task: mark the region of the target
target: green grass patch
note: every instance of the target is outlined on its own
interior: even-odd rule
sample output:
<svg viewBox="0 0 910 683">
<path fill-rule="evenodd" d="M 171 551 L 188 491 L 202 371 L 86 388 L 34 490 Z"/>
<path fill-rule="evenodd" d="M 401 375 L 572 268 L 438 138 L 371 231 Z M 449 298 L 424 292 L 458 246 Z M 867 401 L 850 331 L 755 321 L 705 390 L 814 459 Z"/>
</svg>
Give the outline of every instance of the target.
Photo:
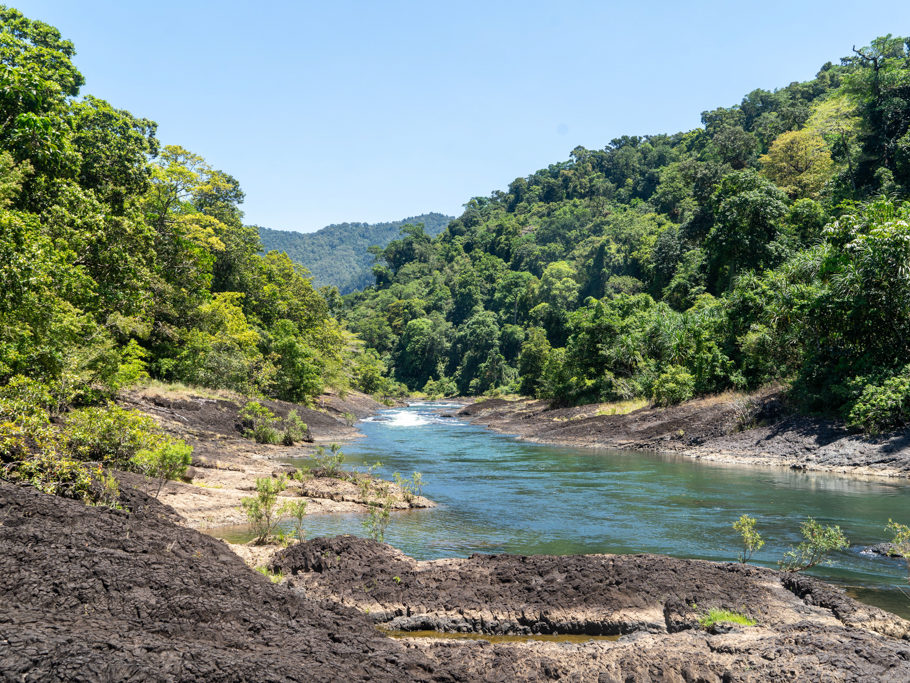
<svg viewBox="0 0 910 683">
<path fill-rule="evenodd" d="M 754 626 L 757 622 L 745 615 L 732 611 L 715 608 L 711 608 L 708 613 L 699 619 L 699 623 L 703 628 L 708 629 L 719 623 L 729 623 L 747 626 Z"/>
</svg>

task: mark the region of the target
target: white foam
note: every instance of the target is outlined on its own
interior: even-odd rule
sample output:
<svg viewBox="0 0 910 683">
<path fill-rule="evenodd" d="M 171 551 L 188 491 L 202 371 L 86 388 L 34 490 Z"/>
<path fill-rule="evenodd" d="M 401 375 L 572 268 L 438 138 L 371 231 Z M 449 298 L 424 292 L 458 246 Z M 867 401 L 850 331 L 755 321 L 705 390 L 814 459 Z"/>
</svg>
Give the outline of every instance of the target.
<svg viewBox="0 0 910 683">
<path fill-rule="evenodd" d="M 388 419 L 386 424 L 393 427 L 413 427 L 422 426 L 430 423 L 430 420 L 426 417 L 412 411 L 399 410 L 401 411 L 393 411 L 388 414 Z"/>
</svg>

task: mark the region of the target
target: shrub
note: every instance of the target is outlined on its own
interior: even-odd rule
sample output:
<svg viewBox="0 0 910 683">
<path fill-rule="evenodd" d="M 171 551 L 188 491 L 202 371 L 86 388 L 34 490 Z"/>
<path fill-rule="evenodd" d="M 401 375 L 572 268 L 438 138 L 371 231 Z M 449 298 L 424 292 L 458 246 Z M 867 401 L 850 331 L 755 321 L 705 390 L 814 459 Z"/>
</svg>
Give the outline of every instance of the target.
<svg viewBox="0 0 910 683">
<path fill-rule="evenodd" d="M 908 575 L 908 582 L 910 582 L 910 529 L 907 525 L 895 522 L 889 518 L 889 523 L 885 529 L 893 534 L 891 543 L 894 551 L 902 555 L 906 564 Z"/>
<path fill-rule="evenodd" d="M 68 416 L 61 435 L 61 442 L 64 450 L 79 460 L 101 462 L 107 465 L 126 466 L 140 450 L 152 447 L 160 441 L 160 437 L 157 425 L 154 420 L 133 411 L 126 410 L 114 404 L 108 406 L 83 408 L 72 411 Z"/>
<path fill-rule="evenodd" d="M 277 478 L 265 477 L 256 479 L 256 496 L 241 499 L 242 507 L 256 536 L 255 543 L 262 544 L 272 535 L 280 519 L 283 510 L 278 505 L 279 494 L 286 489 L 286 479 L 283 475 Z"/>
<path fill-rule="evenodd" d="M 344 474 L 341 468 L 345 457 L 338 444 L 330 444 L 330 451 L 327 453 L 325 448 L 321 446 L 317 447 L 313 457 L 316 462 L 315 470 L 322 476 L 343 478 Z"/>
<path fill-rule="evenodd" d="M 695 379 L 685 368 L 674 365 L 668 367 L 654 382 L 652 389 L 652 402 L 657 406 L 666 406 L 675 405 L 689 399 L 694 395 Z"/>
<path fill-rule="evenodd" d="M 394 472 L 393 477 L 402 494 L 403 500 L 409 504 L 414 500 L 415 492 L 412 486 L 412 482 L 403 478 L 398 472 Z"/>
<path fill-rule="evenodd" d="M 370 507 L 368 518 L 363 521 L 363 526 L 371 539 L 380 542 L 384 542 L 385 532 L 390 522 L 392 501 L 388 488 L 388 484 L 385 484 L 380 491 L 380 497 L 368 504 Z"/>
<path fill-rule="evenodd" d="M 306 534 L 304 527 L 303 521 L 306 514 L 307 500 L 298 500 L 289 502 L 284 506 L 284 511 L 292 517 L 294 521 L 294 529 L 298 542 L 302 542 Z"/>
<path fill-rule="evenodd" d="M 801 526 L 802 534 L 806 540 L 793 548 L 785 554 L 782 560 L 778 563 L 783 571 L 794 572 L 805 570 L 817 565 L 824 560 L 827 555 L 836 550 L 846 549 L 850 544 L 839 527 L 835 525 L 827 526 L 822 525 L 809 516 Z"/>
<path fill-rule="evenodd" d="M 454 380 L 447 377 L 443 376 L 438 379 L 428 379 L 422 390 L 431 399 L 457 395 L 458 391 L 457 386 Z"/>
<path fill-rule="evenodd" d="M 873 434 L 907 424 L 910 419 L 910 365 L 903 367 L 901 372 L 878 383 L 872 382 L 865 384 L 859 396 L 848 408 L 847 421 L 848 425 Z"/>
<path fill-rule="evenodd" d="M 277 444 L 281 442 L 282 436 L 277 426 L 280 421 L 271 410 L 256 401 L 250 401 L 239 412 L 244 425 L 244 436 L 253 439 L 258 443 L 271 444 Z"/>
<path fill-rule="evenodd" d="M 190 464 L 193 448 L 181 440 L 173 440 L 168 438 L 153 447 L 140 450 L 132 459 L 132 463 L 148 477 L 160 480 L 154 497 L 159 496 L 162 487 L 167 480 L 182 477 Z"/>
<path fill-rule="evenodd" d="M 750 560 L 755 551 L 759 550 L 764 545 L 764 541 L 755 529 L 756 520 L 744 513 L 731 527 L 742 535 L 743 550 L 738 556 L 738 560 L 744 564 Z"/>
<path fill-rule="evenodd" d="M 414 490 L 418 496 L 422 496 L 422 489 L 423 481 L 421 472 L 413 471 L 412 478 L 411 482 Z"/>
<path fill-rule="evenodd" d="M 93 468 L 87 463 L 61 457 L 52 452 L 43 452 L 24 460 L 15 461 L 4 465 L 4 476 L 13 481 L 30 484 L 43 493 L 79 499 L 87 503 L 95 501 L 98 497 L 93 488 Z"/>
<path fill-rule="evenodd" d="M 53 404 L 49 387 L 20 375 L 11 379 L 6 386 L 0 388 L 0 460 L 19 460 L 27 456 L 31 450 L 43 451 L 53 447 L 54 435 L 50 427 L 50 417 L 47 409 Z"/>
<path fill-rule="evenodd" d="M 286 446 L 292 446 L 296 443 L 310 438 L 308 427 L 300 418 L 294 410 L 291 410 L 283 422 L 283 429 L 282 444 Z"/>
</svg>

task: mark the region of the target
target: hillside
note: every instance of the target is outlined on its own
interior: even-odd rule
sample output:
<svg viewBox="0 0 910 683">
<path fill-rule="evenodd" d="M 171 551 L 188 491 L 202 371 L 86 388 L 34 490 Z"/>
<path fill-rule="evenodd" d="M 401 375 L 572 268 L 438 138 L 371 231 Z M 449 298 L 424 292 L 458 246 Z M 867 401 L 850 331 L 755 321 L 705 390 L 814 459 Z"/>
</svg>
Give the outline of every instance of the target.
<svg viewBox="0 0 910 683">
<path fill-rule="evenodd" d="M 874 432 L 907 423 L 910 401 L 910 218 L 910 43 L 905 38 L 886 36 L 834 63 L 825 63 L 814 79 L 772 91 L 752 90 L 739 104 L 702 112 L 703 127 L 681 133 L 617 137 L 602 149 L 574 148 L 569 158 L 467 203 L 465 212 L 436 239 L 412 230 L 383 251 L 375 290 L 348 295 L 348 324 L 390 364 L 397 380 L 432 394 L 476 394 L 505 391 L 575 403 L 644 398 L 665 406 L 698 395 L 781 382 L 793 388 L 788 397 L 810 412 L 839 413 L 853 426 Z"/>
<path fill-rule="evenodd" d="M 367 251 L 370 246 L 384 247 L 399 235 L 399 228 L 406 224 L 423 223 L 428 235 L 437 236 L 453 218 L 437 213 L 429 213 L 392 222 L 370 224 L 361 222 L 333 224 L 312 233 L 305 233 L 259 228 L 260 239 L 266 251 L 275 250 L 285 252 L 293 261 L 306 267 L 312 274 L 315 286 L 334 285 L 344 294 L 373 284 L 372 266 L 374 261 L 373 255 Z"/>
</svg>

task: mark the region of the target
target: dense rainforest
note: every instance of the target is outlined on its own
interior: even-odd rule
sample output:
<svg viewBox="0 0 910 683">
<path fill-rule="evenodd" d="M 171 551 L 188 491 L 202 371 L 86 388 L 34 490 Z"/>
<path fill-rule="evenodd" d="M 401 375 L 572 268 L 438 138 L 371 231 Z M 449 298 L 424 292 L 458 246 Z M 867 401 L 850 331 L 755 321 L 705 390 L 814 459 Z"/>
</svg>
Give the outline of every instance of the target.
<svg viewBox="0 0 910 683">
<path fill-rule="evenodd" d="M 427 234 L 434 237 L 440 233 L 453 218 L 439 213 L 427 213 L 398 221 L 370 224 L 361 222 L 333 224 L 311 233 L 303 233 L 258 227 L 259 234 L 264 251 L 280 251 L 286 253 L 293 261 L 302 265 L 311 273 L 314 285 L 318 287 L 335 287 L 343 295 L 373 284 L 372 266 L 373 262 L 371 247 L 384 247 L 399 235 L 400 228 L 407 224 L 422 223 Z"/>
<path fill-rule="evenodd" d="M 315 289 L 307 271 L 278 250 L 264 253 L 257 227 L 243 224 L 243 192 L 237 180 L 181 146 L 160 144 L 155 123 L 80 92 L 85 80 L 73 64 L 74 47 L 57 29 L 0 5 L 0 478 L 29 481 L 43 490 L 97 498 L 107 479 L 98 465 L 136 467 L 170 458 L 188 462 L 188 448 L 154 432 L 154 425 L 111 402 L 121 389 L 151 379 L 306 402 L 329 386 L 381 394 L 418 390 L 437 395 L 513 392 L 570 402 L 644 398 L 664 405 L 702 394 L 783 382 L 803 410 L 840 414 L 857 427 L 871 432 L 905 424 L 910 406 L 910 115 L 910 42 L 889 35 L 820 70 L 815 79 L 776 90 L 750 92 L 739 105 L 703 113 L 703 127 L 682 134 L 616 138 L 603 150 L 574 149 L 569 160 L 511 182 L 507 190 L 469 201 L 464 212 L 435 237 L 421 224 L 402 226 L 399 238 L 375 250 L 374 285 L 341 298 L 336 288 Z"/>
<path fill-rule="evenodd" d="M 517 392 L 571 403 L 644 397 L 660 405 L 727 389 L 748 389 L 772 382 L 786 382 L 792 398 L 803 410 L 842 414 L 851 424 L 873 432 L 905 423 L 910 407 L 910 189 L 910 42 L 890 35 L 821 68 L 815 78 L 773 91 L 753 90 L 738 105 L 703 112 L 701 128 L 676 134 L 620 137 L 599 151 L 576 147 L 568 160 L 513 181 L 506 190 L 469 200 L 462 215 L 433 240 L 419 225 L 409 226 L 377 256 L 374 286 L 345 297 L 347 323 L 408 388 L 436 395 Z"/>
<path fill-rule="evenodd" d="M 374 355 L 362 355 L 359 343 L 334 320 L 325 299 L 314 289 L 306 272 L 280 251 L 263 254 L 257 228 L 242 224 L 243 192 L 237 180 L 181 146 L 160 144 L 155 124 L 90 95 L 78 97 L 85 80 L 73 64 L 74 46 L 53 27 L 27 18 L 15 9 L 0 6 L 0 478 L 25 479 L 47 491 L 77 490 L 86 495 L 99 479 L 79 463 L 93 461 L 125 467 L 143 446 L 155 446 L 150 457 L 187 459 L 186 449 L 153 435 L 153 425 L 109 403 L 119 389 L 151 378 L 303 402 L 330 385 L 340 389 L 363 384 L 376 391 L 383 389 L 382 367 Z"/>
</svg>

